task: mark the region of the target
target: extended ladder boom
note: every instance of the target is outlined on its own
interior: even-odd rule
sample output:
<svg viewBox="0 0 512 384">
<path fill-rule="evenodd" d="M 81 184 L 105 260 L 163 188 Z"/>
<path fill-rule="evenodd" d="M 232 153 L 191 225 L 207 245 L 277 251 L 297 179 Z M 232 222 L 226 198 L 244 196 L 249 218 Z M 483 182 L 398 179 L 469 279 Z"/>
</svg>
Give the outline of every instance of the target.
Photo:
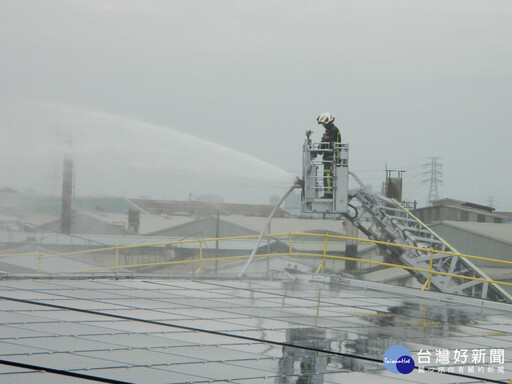
<svg viewBox="0 0 512 384">
<path fill-rule="evenodd" d="M 368 191 L 363 188 L 350 192 L 350 198 L 358 202 L 359 215 L 355 217 L 346 216 L 354 225 L 371 239 L 379 241 L 422 248 L 421 250 L 417 249 L 388 246 L 382 245 L 388 257 L 401 264 L 426 271 L 408 270 L 420 283 L 425 283 L 430 276 L 430 284 L 435 290 L 446 293 L 463 295 L 504 302 L 512 303 L 512 296 L 497 284 L 484 281 L 491 279 L 468 259 L 460 256 L 448 255 L 440 252 L 458 253 L 456 250 L 396 201 Z M 429 274 L 428 270 L 442 272 L 449 275 Z M 432 255 L 432 266 L 429 265 Z M 363 218 L 369 219 L 368 224 Z"/>
<path fill-rule="evenodd" d="M 440 252 L 458 253 L 456 250 L 396 201 L 371 192 L 364 188 L 348 192 L 348 155 L 349 145 L 344 143 L 313 143 L 310 139 L 311 131 L 307 130 L 303 150 L 302 211 L 323 214 L 342 214 L 371 239 L 383 242 L 422 248 L 418 249 L 383 245 L 379 245 L 384 251 L 387 257 L 398 263 L 412 268 L 407 270 L 422 284 L 429 281 L 431 288 L 444 293 L 464 295 L 497 301 L 512 303 L 512 296 L 496 283 L 489 283 L 490 278 L 468 259 L 460 256 L 447 254 Z M 348 213 L 357 205 L 356 215 Z M 327 185 L 329 190 L 329 198 L 325 198 Z M 435 271 L 444 274 L 429 273 Z"/>
</svg>

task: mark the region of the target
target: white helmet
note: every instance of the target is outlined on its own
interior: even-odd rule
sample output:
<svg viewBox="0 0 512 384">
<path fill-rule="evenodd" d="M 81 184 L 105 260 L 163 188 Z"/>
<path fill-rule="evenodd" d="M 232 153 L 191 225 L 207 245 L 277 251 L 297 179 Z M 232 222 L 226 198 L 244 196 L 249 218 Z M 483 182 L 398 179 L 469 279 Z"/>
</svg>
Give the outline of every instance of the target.
<svg viewBox="0 0 512 384">
<path fill-rule="evenodd" d="M 323 113 L 318 116 L 317 119 L 318 124 L 321 124 L 326 125 L 334 121 L 335 119 L 330 113 L 326 112 L 327 113 Z"/>
</svg>

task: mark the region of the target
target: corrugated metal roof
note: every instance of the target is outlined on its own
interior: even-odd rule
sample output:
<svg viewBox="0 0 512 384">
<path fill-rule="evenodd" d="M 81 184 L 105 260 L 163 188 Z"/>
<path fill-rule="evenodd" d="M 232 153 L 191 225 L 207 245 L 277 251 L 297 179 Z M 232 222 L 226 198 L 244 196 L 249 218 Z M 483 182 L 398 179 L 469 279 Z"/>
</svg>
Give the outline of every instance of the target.
<svg viewBox="0 0 512 384">
<path fill-rule="evenodd" d="M 270 233 L 310 232 L 320 233 L 325 232 L 341 234 L 344 233 L 344 222 L 340 220 L 301 219 L 293 218 L 272 218 L 270 225 Z M 222 216 L 223 220 L 248 228 L 258 233 L 262 230 L 268 219 L 264 217 L 233 216 Z"/>
<path fill-rule="evenodd" d="M 337 220 L 304 219 L 290 218 L 272 218 L 270 225 L 270 233 L 286 233 L 301 232 L 324 233 L 344 235 L 344 221 Z M 162 231 L 190 223 L 204 221 L 204 218 L 197 218 L 190 216 L 179 216 L 171 215 L 167 216 L 145 215 L 140 215 L 139 234 L 147 234 Z M 257 217 L 234 215 L 221 216 L 219 220 L 246 228 L 256 233 L 260 233 L 269 218 L 263 217 Z M 127 215 L 99 213 L 83 213 L 87 216 L 107 223 L 120 222 L 127 224 L 128 219 Z"/>
<path fill-rule="evenodd" d="M 56 221 L 60 218 L 60 214 L 49 214 L 41 213 L 43 214 L 34 213 L 29 214 L 21 214 L 14 216 L 2 216 L 1 221 L 6 222 L 18 223 L 24 225 L 42 226 L 48 223 Z"/>
<path fill-rule="evenodd" d="M 512 281 L 512 268 L 494 267 L 481 267 L 481 268 L 484 272 L 488 276 L 492 279 L 500 281 L 508 281 L 508 282 Z M 508 288 L 508 291 L 512 293 L 512 291 L 511 287 L 503 287 L 506 289 Z"/>
<path fill-rule="evenodd" d="M 486 223 L 472 222 L 448 221 L 439 222 L 430 225 L 435 232 L 435 228 L 441 225 L 445 225 L 465 231 L 480 235 L 509 244 L 512 244 L 512 224 L 506 224 Z"/>
<path fill-rule="evenodd" d="M 265 217 L 269 216 L 274 207 L 273 205 L 249 204 L 241 204 L 214 202 L 198 201 L 181 201 L 159 200 L 137 199 L 131 199 L 129 200 L 147 212 L 158 215 L 163 213 L 172 215 L 177 212 L 186 212 L 192 215 L 210 215 L 219 212 L 221 215 L 232 214 L 255 215 Z M 282 209 L 278 209 L 275 214 L 276 217 L 285 217 L 289 214 Z"/>
<path fill-rule="evenodd" d="M 170 228 L 185 224 L 194 221 L 195 217 L 185 216 L 163 216 L 140 214 L 139 234 L 143 235 L 161 230 Z M 128 215 L 126 214 L 105 213 L 99 212 L 89 213 L 83 212 L 79 214 L 87 215 L 85 216 L 110 224 L 115 223 L 124 223 L 126 229 L 128 227 Z"/>
<path fill-rule="evenodd" d="M 80 245 L 89 246 L 93 245 L 100 246 L 116 246 L 149 244 L 170 242 L 183 240 L 183 238 L 171 237 L 166 237 L 118 235 L 68 235 L 56 233 L 37 233 L 15 232 L 0 232 L 0 243 L 20 243 L 40 245 Z"/>
<path fill-rule="evenodd" d="M 18 193 L 2 193 L 0 201 L 0 209 L 10 209 L 19 212 L 26 212 L 52 214 L 60 214 L 63 199 L 59 196 L 30 195 Z M 104 212 L 113 213 L 127 213 L 130 208 L 136 208 L 136 206 L 126 198 L 121 197 L 73 196 L 73 209 L 80 211 L 94 212 L 99 206 Z"/>
</svg>

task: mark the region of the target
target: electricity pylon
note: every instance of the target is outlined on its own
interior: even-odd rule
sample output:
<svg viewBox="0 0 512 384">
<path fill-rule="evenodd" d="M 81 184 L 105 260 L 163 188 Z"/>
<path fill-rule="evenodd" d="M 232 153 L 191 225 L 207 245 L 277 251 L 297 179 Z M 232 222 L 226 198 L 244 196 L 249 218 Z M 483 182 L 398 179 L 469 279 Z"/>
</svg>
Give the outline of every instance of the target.
<svg viewBox="0 0 512 384">
<path fill-rule="evenodd" d="M 442 184 L 442 164 L 438 161 L 441 157 L 429 157 L 430 161 L 431 162 L 421 165 L 425 168 L 429 169 L 422 174 L 429 177 L 425 179 L 424 178 L 423 182 L 429 182 L 429 190 L 427 200 L 427 205 L 431 204 L 433 200 L 434 201 L 439 199 L 439 190 L 438 186 Z"/>
</svg>

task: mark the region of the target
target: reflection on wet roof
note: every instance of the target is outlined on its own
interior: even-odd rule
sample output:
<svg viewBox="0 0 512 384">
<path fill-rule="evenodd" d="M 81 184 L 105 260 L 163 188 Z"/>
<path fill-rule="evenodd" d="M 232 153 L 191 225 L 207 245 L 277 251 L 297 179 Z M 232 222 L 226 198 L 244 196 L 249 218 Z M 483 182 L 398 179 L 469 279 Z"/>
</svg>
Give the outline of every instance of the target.
<svg viewBox="0 0 512 384">
<path fill-rule="evenodd" d="M 35 380 L 39 383 L 75 383 L 101 379 L 108 382 L 159 383 L 345 383 L 460 383 L 478 383 L 483 379 L 507 383 L 512 375 L 512 306 L 465 298 L 452 299 L 441 294 L 413 291 L 403 288 L 383 286 L 380 290 L 355 285 L 281 281 L 165 280 L 65 280 L 0 280 L 0 383 L 17 383 Z M 432 355 L 431 367 L 436 367 L 436 351 L 468 350 L 485 350 L 487 363 L 462 364 L 464 377 L 416 370 L 407 375 L 390 373 L 381 362 L 386 349 L 397 344 L 407 347 L 415 360 L 420 352 L 429 351 Z M 490 361 L 491 351 L 503 351 L 504 362 Z M 460 372 L 460 365 L 453 365 L 453 373 Z M 468 372 L 469 366 L 474 366 L 474 373 Z"/>
</svg>

